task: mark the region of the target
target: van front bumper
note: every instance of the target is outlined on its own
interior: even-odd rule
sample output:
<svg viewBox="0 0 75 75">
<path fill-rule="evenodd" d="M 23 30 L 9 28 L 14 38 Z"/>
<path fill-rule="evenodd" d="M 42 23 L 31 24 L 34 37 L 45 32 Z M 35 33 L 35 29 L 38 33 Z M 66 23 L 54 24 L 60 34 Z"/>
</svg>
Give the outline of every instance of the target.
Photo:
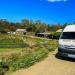
<svg viewBox="0 0 75 75">
<path fill-rule="evenodd" d="M 60 48 L 58 48 L 58 54 L 61 56 L 68 57 L 75 58 L 75 50 L 71 50 Z"/>
</svg>

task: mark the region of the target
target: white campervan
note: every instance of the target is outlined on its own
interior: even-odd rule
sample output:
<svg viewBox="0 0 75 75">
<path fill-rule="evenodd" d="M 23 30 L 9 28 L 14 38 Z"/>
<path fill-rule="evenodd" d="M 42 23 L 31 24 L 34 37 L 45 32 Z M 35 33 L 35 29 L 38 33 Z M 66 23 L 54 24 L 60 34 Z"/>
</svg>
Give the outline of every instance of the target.
<svg viewBox="0 0 75 75">
<path fill-rule="evenodd" d="M 60 39 L 59 37 L 59 41 L 58 54 L 61 56 L 68 57 L 75 58 L 75 25 L 68 25 L 68 27 L 67 25 L 61 34 Z"/>
</svg>

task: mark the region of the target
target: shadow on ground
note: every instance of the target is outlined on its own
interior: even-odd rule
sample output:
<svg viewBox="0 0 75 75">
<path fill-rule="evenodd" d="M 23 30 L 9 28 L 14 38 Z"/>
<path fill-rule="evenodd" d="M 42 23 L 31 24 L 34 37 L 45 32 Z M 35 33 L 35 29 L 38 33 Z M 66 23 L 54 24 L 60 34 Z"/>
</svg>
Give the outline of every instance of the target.
<svg viewBox="0 0 75 75">
<path fill-rule="evenodd" d="M 55 56 L 57 59 L 68 61 L 73 62 L 75 62 L 75 58 L 64 57 L 59 55 L 57 52 Z"/>
</svg>

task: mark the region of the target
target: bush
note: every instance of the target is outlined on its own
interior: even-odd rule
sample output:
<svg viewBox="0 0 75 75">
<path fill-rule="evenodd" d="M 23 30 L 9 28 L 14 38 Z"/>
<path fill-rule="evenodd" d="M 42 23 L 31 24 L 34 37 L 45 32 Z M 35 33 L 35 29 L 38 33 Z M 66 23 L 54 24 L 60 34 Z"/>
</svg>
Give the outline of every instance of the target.
<svg viewBox="0 0 75 75">
<path fill-rule="evenodd" d="M 4 75 L 9 69 L 9 67 L 5 62 L 1 61 L 0 64 L 0 75 Z"/>
<path fill-rule="evenodd" d="M 59 39 L 61 33 L 59 32 L 54 32 L 49 35 L 47 37 L 51 39 Z"/>
<path fill-rule="evenodd" d="M 53 34 L 52 32 L 53 38 L 54 39 L 59 39 L 61 33 L 59 32 L 54 32 Z"/>
</svg>

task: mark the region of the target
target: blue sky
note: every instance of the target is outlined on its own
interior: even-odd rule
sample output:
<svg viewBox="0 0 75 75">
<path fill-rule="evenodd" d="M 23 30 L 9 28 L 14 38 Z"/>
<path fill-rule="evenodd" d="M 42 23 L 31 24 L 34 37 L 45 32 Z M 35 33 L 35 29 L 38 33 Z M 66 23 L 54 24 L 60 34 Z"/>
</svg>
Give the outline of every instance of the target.
<svg viewBox="0 0 75 75">
<path fill-rule="evenodd" d="M 20 21 L 20 20 L 25 18 L 35 20 L 39 20 L 37 19 L 44 21 L 42 22 L 51 23 L 59 23 L 63 24 L 63 23 L 75 21 L 75 0 L 0 0 L 0 19 L 7 19 L 8 21 L 15 22 Z"/>
</svg>

